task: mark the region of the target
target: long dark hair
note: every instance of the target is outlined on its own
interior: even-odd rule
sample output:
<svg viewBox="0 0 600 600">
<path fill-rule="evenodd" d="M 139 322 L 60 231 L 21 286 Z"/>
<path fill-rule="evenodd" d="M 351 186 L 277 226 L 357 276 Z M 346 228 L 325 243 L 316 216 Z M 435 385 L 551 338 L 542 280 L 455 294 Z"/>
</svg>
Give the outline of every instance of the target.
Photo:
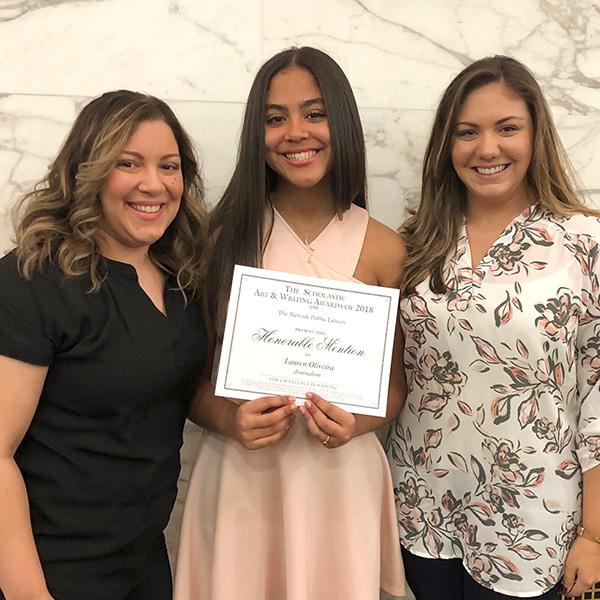
<svg viewBox="0 0 600 600">
<path fill-rule="evenodd" d="M 209 312 L 219 333 L 223 330 L 234 264 L 261 267 L 263 253 L 270 234 L 273 211 L 268 194 L 277 187 L 277 175 L 266 163 L 265 140 L 266 103 L 271 80 L 280 72 L 291 67 L 304 68 L 312 74 L 321 92 L 327 113 L 330 132 L 333 162 L 331 172 L 332 192 L 338 214 L 342 215 L 354 203 L 366 209 L 366 164 L 363 131 L 355 98 L 347 78 L 337 63 L 326 53 L 311 47 L 285 49 L 267 61 L 259 70 L 250 89 L 245 112 L 236 166 L 232 178 L 221 199 L 211 215 L 210 231 L 215 241 L 208 276 L 208 298 Z M 265 226 L 265 214 L 271 214 L 271 223 Z"/>
</svg>

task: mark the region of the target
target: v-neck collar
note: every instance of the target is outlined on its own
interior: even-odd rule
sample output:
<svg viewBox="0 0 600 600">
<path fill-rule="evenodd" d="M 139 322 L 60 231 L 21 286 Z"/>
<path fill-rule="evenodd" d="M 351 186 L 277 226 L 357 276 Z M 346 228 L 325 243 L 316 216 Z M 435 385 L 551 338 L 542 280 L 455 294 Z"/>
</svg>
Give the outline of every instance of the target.
<svg viewBox="0 0 600 600">
<path fill-rule="evenodd" d="M 314 252 L 314 245 L 317 244 L 326 232 L 332 225 L 338 217 L 336 212 L 323 228 L 311 242 L 307 244 L 305 240 L 302 240 L 298 234 L 277 209 L 273 206 L 274 213 L 283 223 L 287 229 L 302 247 L 304 247 L 308 253 Z"/>
<path fill-rule="evenodd" d="M 526 208 L 506 225 L 504 229 L 498 237 L 490 246 L 476 266 L 472 266 L 472 256 L 466 226 L 466 217 L 463 221 L 457 245 L 457 266 L 461 269 L 467 268 L 482 279 L 492 263 L 491 251 L 501 243 L 508 236 L 513 236 L 513 231 L 516 224 L 529 222 L 532 219 L 542 210 L 542 206 L 538 202 Z"/>
</svg>

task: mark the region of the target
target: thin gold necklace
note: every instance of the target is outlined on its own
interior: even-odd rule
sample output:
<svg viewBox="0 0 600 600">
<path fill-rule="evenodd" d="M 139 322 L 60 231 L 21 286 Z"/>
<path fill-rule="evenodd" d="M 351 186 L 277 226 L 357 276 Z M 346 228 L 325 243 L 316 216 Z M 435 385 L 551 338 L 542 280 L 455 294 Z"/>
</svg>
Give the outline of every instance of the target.
<svg viewBox="0 0 600 600">
<path fill-rule="evenodd" d="M 335 211 L 317 223 L 317 225 L 312 227 L 308 230 L 305 228 L 300 228 L 287 216 L 279 210 L 279 213 L 300 239 L 304 241 L 304 244 L 308 247 L 322 232 L 332 220 L 336 213 Z"/>
<path fill-rule="evenodd" d="M 299 229 L 294 223 L 287 218 L 280 212 L 280 214 L 284 220 L 296 234 L 310 252 L 310 255 L 308 261 L 310 263 L 315 250 L 310 244 L 316 239 L 317 239 L 334 217 L 336 213 L 334 213 L 328 217 L 326 221 L 320 222 L 317 227 L 311 228 L 310 232 L 307 234 Z"/>
</svg>

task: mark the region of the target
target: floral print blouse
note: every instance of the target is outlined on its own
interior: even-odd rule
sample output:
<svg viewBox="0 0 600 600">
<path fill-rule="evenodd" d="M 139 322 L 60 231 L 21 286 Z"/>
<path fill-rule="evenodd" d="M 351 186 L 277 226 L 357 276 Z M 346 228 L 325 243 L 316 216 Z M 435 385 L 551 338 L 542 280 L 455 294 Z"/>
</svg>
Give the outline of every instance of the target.
<svg viewBox="0 0 600 600">
<path fill-rule="evenodd" d="M 417 287 L 417 293 L 401 300 L 400 317 L 405 339 L 405 358 L 409 398 L 392 430 L 388 451 L 392 470 L 401 540 L 407 550 L 422 557 L 459 558 L 473 578 L 484 586 L 511 596 L 538 596 L 561 580 L 564 562 L 581 516 L 581 473 L 600 464 L 600 315 L 599 262 L 600 220 L 585 215 L 559 219 L 537 204 L 523 212 L 506 229 L 475 269 L 471 268 L 470 250 L 464 227 L 455 254 L 446 263 L 446 277 L 451 291 L 441 296 L 430 291 L 427 280 Z"/>
</svg>

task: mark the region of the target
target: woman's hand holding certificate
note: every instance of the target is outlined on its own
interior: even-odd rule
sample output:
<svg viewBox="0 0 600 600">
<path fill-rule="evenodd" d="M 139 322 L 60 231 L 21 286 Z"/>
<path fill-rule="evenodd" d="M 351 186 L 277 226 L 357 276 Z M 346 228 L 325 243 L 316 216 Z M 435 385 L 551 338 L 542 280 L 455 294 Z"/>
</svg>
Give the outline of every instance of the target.
<svg viewBox="0 0 600 600">
<path fill-rule="evenodd" d="M 333 448 L 344 445 L 354 437 L 357 426 L 357 419 L 353 414 L 343 410 L 314 393 L 309 392 L 304 406 L 300 406 L 300 410 L 306 421 L 310 432 L 316 438 L 326 447 Z"/>
<path fill-rule="evenodd" d="M 293 396 L 272 396 L 263 397 L 240 404 L 235 412 L 234 431 L 234 438 L 247 449 L 254 450 L 266 447 L 280 440 L 285 434 L 293 421 L 297 407 Z"/>
</svg>

